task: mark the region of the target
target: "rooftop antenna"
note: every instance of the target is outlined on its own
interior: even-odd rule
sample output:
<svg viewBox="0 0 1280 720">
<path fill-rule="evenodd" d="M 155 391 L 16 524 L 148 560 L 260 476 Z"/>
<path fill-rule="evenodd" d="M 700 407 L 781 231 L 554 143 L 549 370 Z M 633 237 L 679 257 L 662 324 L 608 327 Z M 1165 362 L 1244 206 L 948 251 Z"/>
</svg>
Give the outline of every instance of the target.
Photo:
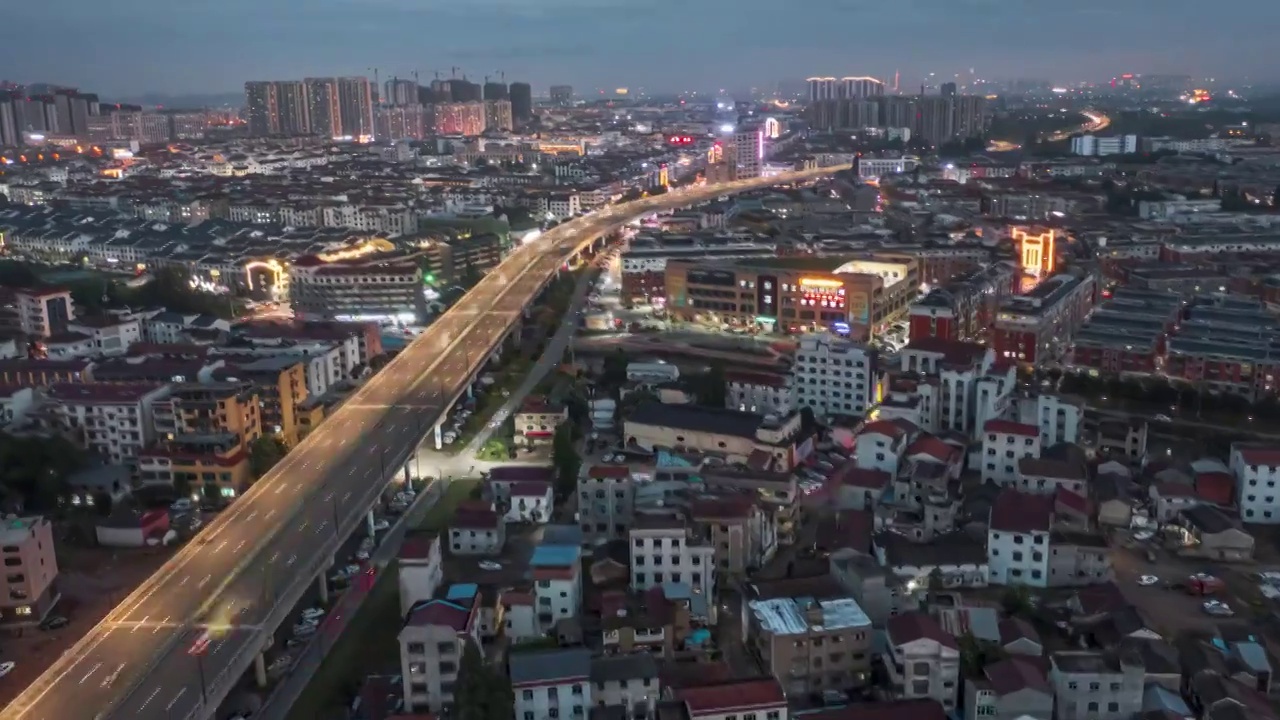
<svg viewBox="0 0 1280 720">
<path fill-rule="evenodd" d="M 456 78 L 457 74 L 457 73 L 460 69 L 462 69 L 457 66 L 452 66 L 451 69 L 451 77 Z"/>
</svg>

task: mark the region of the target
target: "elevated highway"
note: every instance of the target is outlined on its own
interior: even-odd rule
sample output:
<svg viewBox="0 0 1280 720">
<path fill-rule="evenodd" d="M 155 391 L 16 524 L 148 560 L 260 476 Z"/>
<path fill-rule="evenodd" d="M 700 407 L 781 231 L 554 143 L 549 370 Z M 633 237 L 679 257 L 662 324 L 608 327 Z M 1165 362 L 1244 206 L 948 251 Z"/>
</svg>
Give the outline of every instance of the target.
<svg viewBox="0 0 1280 720">
<path fill-rule="evenodd" d="M 453 402 L 465 391 L 492 353 L 517 326 L 526 308 L 565 264 L 618 225 L 652 211 L 676 208 L 728 194 L 823 176 L 841 168 L 833 167 L 674 192 L 618 206 L 564 224 L 516 250 L 289 453 L 287 457 L 124 600 L 0 713 L 0 720 L 179 719 L 208 718 L 262 652 L 276 630 L 317 576 L 323 577 L 342 541 L 363 524 L 372 505 L 426 437 L 438 428 Z"/>
</svg>

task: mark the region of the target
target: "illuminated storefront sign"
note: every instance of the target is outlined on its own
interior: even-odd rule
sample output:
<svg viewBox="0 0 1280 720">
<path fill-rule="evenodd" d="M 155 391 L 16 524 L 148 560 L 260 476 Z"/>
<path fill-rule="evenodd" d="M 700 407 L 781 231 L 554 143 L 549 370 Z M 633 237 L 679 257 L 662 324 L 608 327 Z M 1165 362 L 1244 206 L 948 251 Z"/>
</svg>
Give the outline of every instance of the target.
<svg viewBox="0 0 1280 720">
<path fill-rule="evenodd" d="M 836 309 L 844 309 L 846 305 L 846 291 L 841 281 L 819 278 L 802 278 L 799 282 L 801 294 L 800 303 L 803 306 Z"/>
</svg>

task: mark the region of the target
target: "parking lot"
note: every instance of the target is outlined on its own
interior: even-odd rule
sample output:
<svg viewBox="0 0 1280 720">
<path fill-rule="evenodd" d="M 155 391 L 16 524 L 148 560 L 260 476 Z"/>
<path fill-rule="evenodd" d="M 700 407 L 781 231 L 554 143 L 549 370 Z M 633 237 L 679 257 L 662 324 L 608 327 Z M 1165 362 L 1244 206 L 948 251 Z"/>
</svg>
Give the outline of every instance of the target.
<svg viewBox="0 0 1280 720">
<path fill-rule="evenodd" d="M 1248 573 L 1252 568 L 1235 569 L 1195 558 L 1182 558 L 1152 542 L 1133 542 L 1129 532 L 1121 533 L 1113 547 L 1112 560 L 1116 582 L 1127 600 L 1141 611 L 1155 631 L 1168 638 L 1188 630 L 1211 630 L 1223 622 L 1236 622 L 1249 619 L 1254 608 L 1236 589 L 1240 586 L 1235 581 L 1241 572 Z M 1169 587 L 1174 584 L 1186 584 L 1190 576 L 1206 571 L 1222 579 L 1227 586 L 1211 597 L 1227 603 L 1236 617 L 1212 617 L 1203 608 L 1203 603 L 1211 598 L 1190 594 L 1186 589 Z M 1151 576 L 1158 580 L 1154 585 L 1142 585 L 1142 576 Z M 1149 561 L 1146 555 L 1148 548 L 1154 551 L 1155 562 Z"/>
</svg>

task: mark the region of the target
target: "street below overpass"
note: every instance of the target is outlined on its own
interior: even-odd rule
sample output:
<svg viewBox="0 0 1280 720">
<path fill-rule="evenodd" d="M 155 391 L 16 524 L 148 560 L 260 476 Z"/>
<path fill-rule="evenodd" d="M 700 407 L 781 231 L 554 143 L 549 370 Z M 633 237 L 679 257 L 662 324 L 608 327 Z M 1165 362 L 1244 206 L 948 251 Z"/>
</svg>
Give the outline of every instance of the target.
<svg viewBox="0 0 1280 720">
<path fill-rule="evenodd" d="M 680 207 L 735 192 L 812 179 L 840 168 L 828 168 L 678 191 L 616 207 L 561 225 L 512 253 L 293 450 L 288 456 L 131 594 L 0 713 L 0 720 L 65 720 L 83 718 L 173 719 L 210 716 L 313 580 L 327 570 L 344 539 L 363 524 L 369 508 L 472 381 L 490 355 L 519 323 L 525 310 L 568 259 L 613 227 L 649 212 Z"/>
</svg>

